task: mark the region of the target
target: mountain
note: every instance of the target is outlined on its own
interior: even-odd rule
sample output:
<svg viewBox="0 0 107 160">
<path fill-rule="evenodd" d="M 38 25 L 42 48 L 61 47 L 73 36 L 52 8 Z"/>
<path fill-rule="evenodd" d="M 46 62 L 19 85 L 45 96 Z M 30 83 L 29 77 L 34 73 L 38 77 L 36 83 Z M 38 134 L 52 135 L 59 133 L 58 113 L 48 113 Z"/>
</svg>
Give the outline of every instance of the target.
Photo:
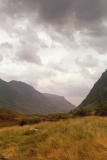
<svg viewBox="0 0 107 160">
<path fill-rule="evenodd" d="M 72 105 L 72 109 L 76 108 L 75 107 L 74 105 L 67 101 L 64 96 L 60 96 L 52 94 L 44 93 L 44 95 L 53 106 L 60 112 L 61 109 L 63 113 L 64 112 L 69 112 L 71 107 L 71 105 Z"/>
<path fill-rule="evenodd" d="M 67 112 L 71 109 L 73 109 L 73 105 L 71 103 L 71 107 L 65 106 L 65 111 L 63 105 L 62 108 L 60 103 L 52 103 L 54 102 L 50 100 L 48 96 L 48 99 L 47 96 L 34 89 L 33 87 L 23 82 L 17 81 L 13 81 L 7 82 L 0 79 L 0 107 L 2 107 L 16 111 L 21 113 L 30 114 L 48 114 L 60 112 Z"/>
<path fill-rule="evenodd" d="M 104 114 L 107 114 L 107 69 L 102 75 L 101 77 L 95 84 L 88 95 L 85 99 L 80 105 L 79 108 L 86 108 L 90 110 L 97 110 L 99 112 L 104 112 Z"/>
</svg>

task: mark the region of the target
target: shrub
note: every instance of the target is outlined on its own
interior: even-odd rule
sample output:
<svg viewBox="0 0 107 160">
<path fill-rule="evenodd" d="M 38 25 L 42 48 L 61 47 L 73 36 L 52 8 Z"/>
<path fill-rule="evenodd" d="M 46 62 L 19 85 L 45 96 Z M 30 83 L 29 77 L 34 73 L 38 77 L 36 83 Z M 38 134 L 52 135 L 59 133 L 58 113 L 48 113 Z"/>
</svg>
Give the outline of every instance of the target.
<svg viewBox="0 0 107 160">
<path fill-rule="evenodd" d="M 87 116 L 91 115 L 90 111 L 89 110 L 82 108 L 80 108 L 75 110 L 72 112 L 73 117 L 74 116 Z"/>
<path fill-rule="evenodd" d="M 107 107 L 103 106 L 104 107 L 98 107 L 95 112 L 95 115 L 103 116 L 107 116 Z"/>
<path fill-rule="evenodd" d="M 22 119 L 19 123 L 20 126 L 23 126 L 27 124 L 27 121 L 23 119 L 23 121 Z"/>
<path fill-rule="evenodd" d="M 29 124 L 35 124 L 41 122 L 41 119 L 39 118 L 36 118 L 32 119 L 24 119 L 20 120 L 19 125 L 22 126 Z"/>
</svg>

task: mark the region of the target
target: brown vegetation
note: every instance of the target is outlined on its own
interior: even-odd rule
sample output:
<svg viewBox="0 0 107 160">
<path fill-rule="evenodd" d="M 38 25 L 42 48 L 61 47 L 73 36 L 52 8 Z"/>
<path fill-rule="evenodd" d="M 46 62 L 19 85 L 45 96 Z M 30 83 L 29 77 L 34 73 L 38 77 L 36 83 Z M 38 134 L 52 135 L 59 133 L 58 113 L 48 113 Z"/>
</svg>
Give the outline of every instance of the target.
<svg viewBox="0 0 107 160">
<path fill-rule="evenodd" d="M 17 126 L 1 128 L 0 131 L 0 151 L 1 157 L 8 158 L 17 158 L 15 157 L 24 158 L 29 158 L 27 157 L 33 158 L 37 160 L 106 160 L 107 158 L 107 117 L 97 117 L 92 116 L 88 117 L 81 117 L 73 118 L 66 120 L 61 120 L 57 122 L 42 122 L 38 124 L 33 125 Z"/>
</svg>

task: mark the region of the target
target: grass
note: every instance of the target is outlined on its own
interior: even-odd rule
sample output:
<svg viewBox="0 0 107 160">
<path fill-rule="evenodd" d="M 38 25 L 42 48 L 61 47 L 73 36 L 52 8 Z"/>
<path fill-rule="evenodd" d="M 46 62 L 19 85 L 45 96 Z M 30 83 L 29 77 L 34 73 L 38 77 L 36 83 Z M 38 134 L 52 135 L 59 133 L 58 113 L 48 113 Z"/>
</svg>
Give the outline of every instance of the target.
<svg viewBox="0 0 107 160">
<path fill-rule="evenodd" d="M 34 125 L 18 126 L 5 127 L 0 129 L 0 157 L 11 158 L 29 158 L 27 157 L 33 158 L 37 160 L 107 160 L 107 117 L 99 117 L 92 116 L 88 117 L 73 118 L 65 120 L 61 120 L 57 122 L 43 122 Z M 36 128 L 38 130 L 33 130 Z"/>
<path fill-rule="evenodd" d="M 68 119 L 72 117 L 72 114 L 68 113 L 69 114 L 64 113 L 60 113 L 47 115 L 41 115 L 31 114 L 33 115 L 21 114 L 16 112 L 10 111 L 12 110 L 5 109 L 1 107 L 0 108 L 0 127 L 4 127 L 11 126 L 19 125 L 22 126 L 30 124 L 28 125 L 30 125 L 46 121 L 59 121 L 61 119 Z"/>
</svg>

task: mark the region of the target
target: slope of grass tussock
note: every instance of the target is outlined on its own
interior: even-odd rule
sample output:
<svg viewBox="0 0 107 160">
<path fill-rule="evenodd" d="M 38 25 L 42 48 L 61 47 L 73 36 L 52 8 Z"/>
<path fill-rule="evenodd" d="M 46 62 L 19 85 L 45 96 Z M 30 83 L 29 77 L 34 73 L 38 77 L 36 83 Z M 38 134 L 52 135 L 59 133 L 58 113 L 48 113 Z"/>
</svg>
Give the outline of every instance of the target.
<svg viewBox="0 0 107 160">
<path fill-rule="evenodd" d="M 63 120 L 56 122 L 43 122 L 32 126 L 28 125 L 22 127 L 18 126 L 3 128 L 0 129 L 0 156 L 2 157 L 9 158 L 14 157 L 24 158 L 28 157 L 33 158 L 37 160 L 107 160 L 107 117 L 84 117 L 80 118 L 74 118 L 63 121 Z"/>
</svg>

